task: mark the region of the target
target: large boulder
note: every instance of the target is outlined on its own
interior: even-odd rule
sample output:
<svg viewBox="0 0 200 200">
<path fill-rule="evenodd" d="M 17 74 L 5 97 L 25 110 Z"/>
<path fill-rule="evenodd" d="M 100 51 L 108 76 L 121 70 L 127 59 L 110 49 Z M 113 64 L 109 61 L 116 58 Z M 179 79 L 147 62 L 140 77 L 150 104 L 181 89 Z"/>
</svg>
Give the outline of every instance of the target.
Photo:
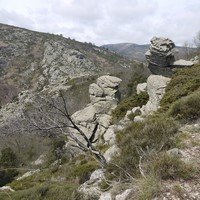
<svg viewBox="0 0 200 200">
<path fill-rule="evenodd" d="M 160 74 L 167 75 L 171 72 L 168 71 L 170 66 L 174 63 L 175 59 L 174 55 L 175 51 L 175 45 L 173 41 L 168 38 L 160 37 L 153 37 L 151 40 L 151 42 L 149 50 L 145 53 L 145 57 L 146 57 L 148 63 L 148 67 L 153 74 Z"/>
<path fill-rule="evenodd" d="M 149 100 L 146 105 L 142 107 L 141 111 L 143 115 L 147 115 L 151 113 L 152 112 L 156 111 L 159 107 L 160 106 L 160 102 L 165 92 L 165 89 L 167 85 L 170 81 L 172 79 L 159 75 L 150 75 L 147 80 L 147 91 L 149 96 Z"/>
<path fill-rule="evenodd" d="M 107 75 L 103 76 L 102 76 L 97 79 L 97 84 L 102 88 L 115 88 L 119 86 L 119 85 L 122 80 L 116 77 L 111 76 Z"/>
<path fill-rule="evenodd" d="M 175 67 L 181 67 L 179 68 L 184 67 L 190 67 L 194 65 L 194 62 L 181 59 L 176 61 L 175 61 L 172 66 Z"/>
<path fill-rule="evenodd" d="M 78 188 L 78 192 L 80 193 L 82 198 L 80 199 L 88 200 L 95 199 L 99 199 L 101 195 L 104 192 L 101 192 L 99 187 L 99 183 L 105 178 L 104 175 L 105 170 L 101 169 L 96 169 L 91 175 L 89 180 L 84 183 Z"/>
<path fill-rule="evenodd" d="M 139 94 L 143 92 L 146 92 L 147 90 L 147 83 L 139 83 L 136 88 L 137 92 L 137 94 Z"/>
</svg>

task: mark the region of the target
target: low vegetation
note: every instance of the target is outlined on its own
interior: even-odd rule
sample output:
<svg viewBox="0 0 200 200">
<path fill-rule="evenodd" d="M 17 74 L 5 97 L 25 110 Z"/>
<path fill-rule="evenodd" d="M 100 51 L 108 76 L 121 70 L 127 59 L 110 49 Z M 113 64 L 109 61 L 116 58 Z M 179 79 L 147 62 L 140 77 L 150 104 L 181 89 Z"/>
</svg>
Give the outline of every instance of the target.
<svg viewBox="0 0 200 200">
<path fill-rule="evenodd" d="M 190 122 L 196 120 L 200 117 L 200 91 L 199 91 L 191 94 L 178 100 L 170 107 L 169 111 L 169 115 L 170 115 L 175 118 L 180 120 L 184 120 L 185 122 L 189 121 Z"/>
<path fill-rule="evenodd" d="M 108 166 L 106 174 L 107 179 L 116 181 L 123 180 L 129 182 L 135 181 L 134 186 L 137 190 L 137 196 L 135 199 L 143 200 L 155 198 L 160 191 L 162 179 L 163 180 L 171 179 L 169 180 L 180 179 L 185 180 L 194 179 L 199 172 L 200 168 L 193 163 L 187 163 L 183 161 L 179 155 L 171 155 L 167 150 L 177 147 L 183 147 L 183 143 L 180 137 L 189 137 L 182 134 L 178 133 L 178 129 L 181 124 L 196 121 L 200 116 L 200 88 L 200 65 L 197 65 L 190 68 L 179 69 L 175 72 L 163 98 L 161 102 L 161 107 L 157 112 L 150 116 L 143 122 L 132 122 L 123 130 L 117 133 L 117 143 L 121 151 L 121 155 L 114 157 L 112 161 Z M 104 188 L 109 187 L 103 181 L 100 185 Z M 121 104 L 115 111 L 118 109 L 123 111 Z M 126 106 L 126 102 L 125 100 L 120 103 Z"/>
<path fill-rule="evenodd" d="M 121 151 L 121 155 L 114 157 L 112 161 L 108 165 L 106 171 L 106 182 L 104 179 L 100 184 L 101 190 L 107 190 L 110 186 L 109 181 L 133 182 L 137 192 L 136 197 L 137 200 L 153 199 L 160 191 L 162 181 L 178 179 L 187 180 L 193 179 L 199 172 L 199 167 L 190 163 L 186 163 L 177 155 L 170 155 L 168 150 L 175 147 L 180 147 L 183 145 L 180 141 L 180 137 L 189 137 L 183 134 L 177 134 L 180 123 L 191 122 L 200 118 L 200 113 L 200 73 L 199 75 L 200 64 L 193 67 L 177 70 L 173 76 L 171 81 L 161 102 L 161 109 L 156 113 L 148 117 L 142 122 L 132 122 L 124 129 L 117 133 L 117 144 Z M 75 192 L 79 185 L 88 180 L 92 172 L 99 167 L 97 162 L 89 156 L 86 155 L 75 158 L 70 158 L 62 151 L 66 138 L 55 138 L 51 145 L 47 161 L 39 173 L 21 180 L 16 180 L 9 184 L 17 192 L 11 193 L 0 193 L 0 199 L 32 199 L 36 200 L 45 199 L 77 200 L 81 197 Z M 0 165 L 0 179 L 8 182 L 1 182 L 2 185 L 11 181 L 20 172 L 16 171 L 5 171 L 10 167 L 19 167 L 20 161 L 10 148 L 6 148 L 1 150 Z M 135 95 L 130 91 L 129 96 L 123 99 L 118 106 L 113 112 L 114 121 L 120 120 L 125 115 L 126 111 L 136 106 L 141 106 L 146 103 L 148 97 L 146 93 L 142 93 L 139 95 Z M 98 147 L 103 150 L 108 148 L 103 145 Z M 9 174 L 9 179 L 6 178 Z M 59 160 L 59 163 L 55 162 Z"/>
<path fill-rule="evenodd" d="M 166 92 L 164 96 L 161 101 L 161 107 L 166 111 L 170 107 L 172 103 L 178 100 L 182 97 L 189 95 L 195 91 L 200 87 L 200 65 L 195 65 L 195 66 L 188 68 L 178 69 L 173 75 L 171 80 L 166 89 Z"/>
<path fill-rule="evenodd" d="M 120 101 L 120 103 L 118 105 L 115 110 L 114 109 L 112 113 L 113 121 L 114 122 L 116 122 L 123 118 L 128 110 L 132 109 L 134 107 L 139 107 L 137 106 L 141 107 L 141 106 L 146 104 L 148 100 L 148 98 L 149 98 L 147 93 L 145 92 L 138 94 L 137 96 L 137 94 L 127 97 Z"/>
</svg>

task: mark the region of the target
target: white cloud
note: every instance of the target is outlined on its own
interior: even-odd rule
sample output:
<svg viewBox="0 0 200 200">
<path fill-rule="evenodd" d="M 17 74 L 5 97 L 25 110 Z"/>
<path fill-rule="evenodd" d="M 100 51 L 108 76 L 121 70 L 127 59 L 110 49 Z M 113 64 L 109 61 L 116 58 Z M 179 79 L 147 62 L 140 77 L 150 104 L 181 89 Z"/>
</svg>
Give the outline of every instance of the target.
<svg viewBox="0 0 200 200">
<path fill-rule="evenodd" d="M 90 42 L 100 45 L 107 43 L 132 42 L 141 44 L 146 43 L 155 35 L 169 37 L 177 44 L 182 44 L 187 40 L 192 40 L 192 38 L 200 28 L 200 1 L 194 0 L 161 0 L 100 0 L 36 0 L 32 1 L 22 0 L 1 0 L 0 7 L 0 22 L 40 31 L 47 32 L 62 33 L 64 36 L 74 38 L 78 40 Z"/>
</svg>

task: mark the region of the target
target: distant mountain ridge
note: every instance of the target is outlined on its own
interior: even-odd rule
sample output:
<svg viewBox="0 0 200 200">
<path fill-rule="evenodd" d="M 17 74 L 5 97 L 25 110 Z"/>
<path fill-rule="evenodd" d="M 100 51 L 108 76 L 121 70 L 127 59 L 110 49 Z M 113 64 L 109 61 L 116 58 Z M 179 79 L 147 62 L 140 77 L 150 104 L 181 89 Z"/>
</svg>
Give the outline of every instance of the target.
<svg viewBox="0 0 200 200">
<path fill-rule="evenodd" d="M 145 61 L 145 54 L 149 48 L 150 44 L 145 44 L 141 45 L 134 43 L 119 43 L 115 44 L 110 44 L 102 45 L 102 47 L 103 47 L 110 50 L 115 52 L 119 54 L 134 60 L 143 61 L 141 62 Z M 177 51 L 176 56 L 178 58 L 183 58 L 185 53 L 186 53 L 186 48 L 181 46 L 176 46 Z M 190 51 L 194 50 L 194 48 L 189 48 Z"/>
<path fill-rule="evenodd" d="M 144 55 L 145 53 L 148 49 L 150 45 L 148 44 L 140 45 L 133 43 L 121 43 L 117 44 L 111 44 L 103 45 L 102 47 L 106 48 L 119 54 L 135 60 L 142 61 L 146 60 Z"/>
</svg>

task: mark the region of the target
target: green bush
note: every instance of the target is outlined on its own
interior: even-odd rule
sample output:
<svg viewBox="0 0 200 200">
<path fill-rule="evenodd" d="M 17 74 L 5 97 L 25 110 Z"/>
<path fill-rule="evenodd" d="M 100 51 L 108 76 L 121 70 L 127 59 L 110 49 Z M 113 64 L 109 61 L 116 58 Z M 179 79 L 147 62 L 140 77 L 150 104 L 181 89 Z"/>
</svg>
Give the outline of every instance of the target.
<svg viewBox="0 0 200 200">
<path fill-rule="evenodd" d="M 169 110 L 169 115 L 175 117 L 175 118 L 187 121 L 192 121 L 198 119 L 200 116 L 200 92 L 196 92 L 186 97 L 184 97 L 174 103 Z"/>
<path fill-rule="evenodd" d="M 10 182 L 14 179 L 14 177 L 18 175 L 19 171 L 18 173 L 17 169 L 12 169 L 16 167 L 17 167 L 18 163 L 17 158 L 15 154 L 12 150 L 11 148 L 5 148 L 1 150 L 0 165 L 0 186 L 2 186 Z"/>
<path fill-rule="evenodd" d="M 138 94 L 128 97 L 127 97 L 120 101 L 118 105 L 113 111 L 112 113 L 113 121 L 114 122 L 118 121 L 124 117 L 127 111 L 134 107 L 145 105 L 147 103 L 148 99 L 149 98 L 147 93 L 145 92 L 144 92 L 137 95 Z"/>
<path fill-rule="evenodd" d="M 161 153 L 157 155 L 152 159 L 150 160 L 150 164 L 148 167 L 151 171 L 150 173 L 156 174 L 158 176 L 162 179 L 174 179 L 179 178 L 186 179 L 190 179 L 192 178 L 197 174 L 198 170 L 194 165 L 187 163 L 181 160 L 180 156 L 176 156 L 170 155 L 166 153 Z"/>
<path fill-rule="evenodd" d="M 3 149 L 1 150 L 0 165 L 1 166 L 6 168 L 11 167 L 16 167 L 18 163 L 16 155 L 12 150 L 12 149 L 8 147 L 8 148 Z"/>
<path fill-rule="evenodd" d="M 88 180 L 92 172 L 96 169 L 97 169 L 98 166 L 96 162 L 94 161 L 90 161 L 86 163 L 81 164 L 83 163 L 78 164 L 80 165 L 75 165 L 73 168 L 72 172 L 72 176 L 74 176 L 74 178 L 78 177 L 79 179 L 79 183 L 81 184 Z"/>
<path fill-rule="evenodd" d="M 11 200 L 9 199 L 21 200 L 25 199 L 32 200 L 53 200 L 57 199 L 62 200 L 77 200 L 75 191 L 77 187 L 72 184 L 59 185 L 59 184 L 40 184 L 36 186 L 29 189 L 24 190 L 16 191 L 13 193 L 9 193 L 9 195 L 7 195 L 4 193 L 0 194 L 0 200 Z"/>
<path fill-rule="evenodd" d="M 14 180 L 14 177 L 18 175 L 19 172 L 15 169 L 0 169 L 0 187 L 5 185 L 5 184 L 9 183 Z"/>
<path fill-rule="evenodd" d="M 154 198 L 152 197 L 155 197 L 159 192 L 161 187 L 161 183 L 159 179 L 155 176 L 151 176 L 153 175 L 149 176 L 145 177 L 147 178 L 142 178 L 138 180 L 136 184 L 137 188 L 136 199 L 139 200 L 149 200 Z"/>
<path fill-rule="evenodd" d="M 132 175 L 138 174 L 138 166 L 140 157 L 138 151 L 143 150 L 144 152 L 153 151 L 155 152 L 161 149 L 166 149 L 170 148 L 171 144 L 171 139 L 177 131 L 177 126 L 173 119 L 167 118 L 163 116 L 157 117 L 150 117 L 144 122 L 131 123 L 128 127 L 121 131 L 117 135 L 117 143 L 121 151 L 121 155 L 113 159 L 113 162 L 117 164 L 127 172 Z M 122 178 L 126 178 L 126 173 L 122 170 L 120 170 L 110 163 L 108 167 L 108 172 L 114 172 L 117 176 L 121 176 Z"/>
<path fill-rule="evenodd" d="M 166 111 L 169 108 L 172 103 L 184 96 L 186 96 L 190 94 L 196 90 L 200 87 L 200 65 L 195 65 L 195 66 L 188 68 L 179 69 L 174 73 L 170 82 L 167 86 L 165 95 L 164 96 L 161 101 L 161 107 L 164 107 Z"/>
</svg>

